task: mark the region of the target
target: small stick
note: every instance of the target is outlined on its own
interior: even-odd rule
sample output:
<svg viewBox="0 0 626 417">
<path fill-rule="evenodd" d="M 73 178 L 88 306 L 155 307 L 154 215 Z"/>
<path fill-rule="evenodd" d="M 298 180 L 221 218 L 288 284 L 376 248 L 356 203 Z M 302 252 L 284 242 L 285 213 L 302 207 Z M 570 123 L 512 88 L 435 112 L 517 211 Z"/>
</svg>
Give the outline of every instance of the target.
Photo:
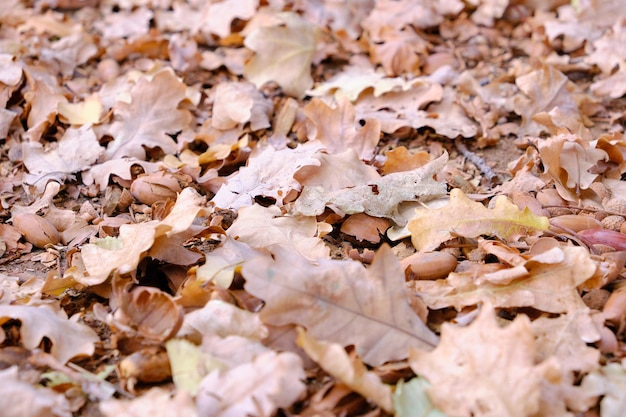
<svg viewBox="0 0 626 417">
<path fill-rule="evenodd" d="M 497 175 L 490 166 L 486 163 L 484 159 L 468 149 L 459 137 L 457 137 L 454 142 L 457 149 L 464 157 L 476 166 L 487 179 L 489 182 L 498 176 Z"/>
</svg>

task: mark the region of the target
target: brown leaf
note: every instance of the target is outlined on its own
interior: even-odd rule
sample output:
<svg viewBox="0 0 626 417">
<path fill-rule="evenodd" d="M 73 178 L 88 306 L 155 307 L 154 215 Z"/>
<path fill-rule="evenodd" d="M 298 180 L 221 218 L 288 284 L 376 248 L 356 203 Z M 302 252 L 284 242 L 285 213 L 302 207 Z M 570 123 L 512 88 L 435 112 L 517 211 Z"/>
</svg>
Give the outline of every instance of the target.
<svg viewBox="0 0 626 417">
<path fill-rule="evenodd" d="M 404 285 L 404 275 L 398 260 L 386 244 L 378 251 L 370 268 L 366 270 L 361 263 L 353 261 L 319 260 L 315 265 L 295 254 L 283 250 L 276 253 L 276 259 L 261 257 L 245 263 L 242 272 L 246 280 L 245 290 L 267 302 L 260 314 L 265 323 L 279 326 L 292 323 L 303 325 L 313 337 L 338 343 L 344 346 L 354 344 L 358 353 L 366 363 L 375 366 L 391 361 L 406 358 L 409 346 L 429 348 L 437 344 L 437 336 L 429 330 L 410 308 Z"/>
<path fill-rule="evenodd" d="M 493 307 L 486 303 L 477 318 L 467 327 L 454 326 L 447 323 L 443 323 L 441 342 L 433 352 L 424 352 L 417 349 L 411 349 L 410 362 L 411 368 L 418 374 L 426 378 L 432 384 L 427 392 L 434 404 L 446 414 L 451 415 L 485 417 L 525 417 L 533 414 L 539 410 L 542 380 L 555 378 L 559 368 L 553 360 L 547 360 L 537 365 L 535 361 L 535 343 L 529 320 L 526 316 L 519 316 L 510 324 L 503 328 L 498 325 Z"/>
</svg>

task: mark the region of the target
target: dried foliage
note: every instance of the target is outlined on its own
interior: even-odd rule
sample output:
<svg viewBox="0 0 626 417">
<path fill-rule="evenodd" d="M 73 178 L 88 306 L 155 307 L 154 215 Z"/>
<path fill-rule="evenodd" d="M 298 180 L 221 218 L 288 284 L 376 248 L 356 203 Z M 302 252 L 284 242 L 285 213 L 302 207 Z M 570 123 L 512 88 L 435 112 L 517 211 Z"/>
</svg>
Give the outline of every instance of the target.
<svg viewBox="0 0 626 417">
<path fill-rule="evenodd" d="M 0 8 L 0 392 L 3 416 L 353 416 L 622 417 L 626 412 L 626 140 L 623 133 L 626 119 L 626 7 L 623 1 L 447 0 L 271 0 L 4 0 Z"/>
</svg>

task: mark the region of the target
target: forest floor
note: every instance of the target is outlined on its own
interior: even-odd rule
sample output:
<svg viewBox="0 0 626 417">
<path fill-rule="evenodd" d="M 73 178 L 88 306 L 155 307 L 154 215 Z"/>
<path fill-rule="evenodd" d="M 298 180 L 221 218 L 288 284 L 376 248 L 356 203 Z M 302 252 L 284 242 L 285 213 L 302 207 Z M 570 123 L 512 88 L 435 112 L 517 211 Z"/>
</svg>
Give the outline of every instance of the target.
<svg viewBox="0 0 626 417">
<path fill-rule="evenodd" d="M 620 1 L 451 0 L 307 1 L 267 0 L 4 0 L 0 8 L 0 331 L 0 394 L 3 416 L 377 416 L 622 417 L 626 412 L 626 181 L 626 6 Z"/>
</svg>

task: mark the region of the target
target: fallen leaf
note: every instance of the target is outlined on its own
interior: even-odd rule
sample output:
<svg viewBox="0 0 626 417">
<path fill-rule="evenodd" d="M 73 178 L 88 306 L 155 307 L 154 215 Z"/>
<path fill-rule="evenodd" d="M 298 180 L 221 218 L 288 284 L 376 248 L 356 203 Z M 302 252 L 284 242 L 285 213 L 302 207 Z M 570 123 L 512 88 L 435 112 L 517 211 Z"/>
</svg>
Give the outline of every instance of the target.
<svg viewBox="0 0 626 417">
<path fill-rule="evenodd" d="M 336 379 L 378 406 L 388 413 L 393 413 L 392 391 L 390 386 L 382 383 L 379 376 L 368 370 L 358 357 L 353 354 L 348 354 L 340 344 L 318 341 L 301 328 L 297 328 L 298 336 L 297 343 L 307 354 L 311 358 L 323 369 Z"/>
<path fill-rule="evenodd" d="M 303 112 L 307 116 L 309 124 L 307 131 L 309 140 L 319 140 L 324 146 L 326 151 L 331 154 L 340 153 L 350 149 L 356 150 L 362 160 L 371 160 L 380 137 L 380 123 L 375 119 L 365 120 L 360 129 L 356 128 L 355 112 L 354 108 L 348 99 L 340 99 L 335 107 L 328 106 L 321 100 L 313 98 L 304 108 Z"/>
<path fill-rule="evenodd" d="M 434 181 L 433 176 L 447 163 L 448 155 L 444 155 L 417 169 L 410 171 L 389 174 L 376 181 L 372 181 L 349 188 L 337 190 L 328 190 L 319 186 L 304 187 L 295 204 L 295 212 L 309 216 L 320 215 L 324 210 L 327 204 L 346 214 L 365 213 L 377 217 L 384 217 L 394 220 L 398 225 L 403 225 L 405 221 L 398 212 L 398 205 L 403 202 L 410 201 L 427 201 L 446 193 L 445 184 Z"/>
<path fill-rule="evenodd" d="M 595 385 L 596 395 L 603 395 L 600 405 L 600 413 L 601 417 L 621 417 L 626 407 L 626 372 L 621 364 L 617 363 L 609 363 L 600 369 L 588 375 L 583 381 L 583 386 Z"/>
<path fill-rule="evenodd" d="M 245 66 L 242 75 L 259 87 L 269 81 L 275 81 L 281 86 L 286 94 L 299 98 L 303 96 L 306 90 L 312 86 L 311 67 L 312 58 L 317 41 L 317 28 L 292 12 L 286 12 L 276 15 L 285 25 L 269 27 L 260 27 L 250 32 L 245 38 L 244 45 L 256 53 Z"/>
<path fill-rule="evenodd" d="M 430 309 L 453 307 L 460 311 L 465 306 L 475 305 L 482 302 L 489 302 L 498 307 L 520 307 L 529 306 L 542 311 L 553 313 L 575 312 L 585 307 L 577 288 L 591 277 L 596 269 L 596 264 L 591 258 L 587 250 L 581 247 L 556 247 L 541 255 L 527 261 L 518 277 L 505 284 L 491 283 L 488 276 L 479 282 L 471 273 L 450 273 L 447 279 L 435 281 L 413 281 L 411 284 Z"/>
<path fill-rule="evenodd" d="M 19 370 L 17 366 L 13 366 L 0 371 L 0 395 L 3 399 L 2 414 L 5 417 L 46 417 L 50 416 L 59 417 L 71 417 L 72 415 L 70 403 L 66 397 L 61 393 L 56 392 L 50 388 L 36 387 L 27 382 L 22 380 L 18 375 Z"/>
<path fill-rule="evenodd" d="M 319 260 L 314 264 L 295 254 L 284 250 L 276 251 L 274 260 L 266 255 L 244 263 L 242 273 L 246 281 L 245 290 L 264 300 L 266 304 L 261 311 L 261 317 L 264 323 L 279 326 L 292 323 L 304 326 L 313 337 L 341 344 L 343 346 L 354 344 L 358 354 L 367 365 L 378 366 L 388 361 L 406 358 L 410 346 L 428 348 L 437 344 L 437 337 L 425 325 L 411 309 L 404 286 L 404 275 L 399 262 L 389 247 L 385 244 L 378 251 L 371 266 L 367 269 L 358 261 Z"/>
<path fill-rule="evenodd" d="M 238 217 L 227 231 L 227 235 L 236 240 L 248 244 L 251 248 L 261 249 L 265 248 L 271 252 L 277 247 L 292 250 L 310 260 L 325 259 L 330 258 L 330 249 L 317 234 L 317 222 L 315 217 L 309 216 L 285 216 L 277 206 L 263 207 L 255 203 L 253 206 L 241 208 L 238 213 Z"/>
<path fill-rule="evenodd" d="M 0 305 L 0 323 L 5 323 L 11 319 L 19 320 L 22 324 L 20 328 L 21 342 L 26 349 L 35 349 L 40 345 L 44 336 L 52 342 L 50 352 L 59 362 L 64 364 L 74 357 L 81 355 L 92 355 L 95 349 L 94 343 L 100 340 L 93 330 L 86 325 L 74 322 L 68 320 L 64 312 L 60 310 L 56 312 L 50 308 L 45 306 L 38 307 L 23 305 Z"/>
<path fill-rule="evenodd" d="M 221 83 L 216 87 L 211 124 L 215 128 L 223 130 L 231 129 L 235 127 L 239 124 L 244 124 L 250 121 L 250 127 L 254 131 L 266 128 L 270 126 L 269 118 L 273 111 L 273 104 L 259 92 L 252 83 L 244 82 L 230 82 L 228 83 Z"/>
<path fill-rule="evenodd" d="M 471 200 L 459 189 L 455 189 L 450 192 L 450 203 L 442 208 L 433 210 L 416 210 L 414 216 L 409 222 L 408 228 L 411 233 L 412 243 L 421 252 L 434 250 L 441 244 L 457 236 L 473 238 L 483 235 L 489 235 L 510 241 L 514 241 L 524 236 L 546 230 L 550 227 L 548 218 L 534 215 L 528 208 L 521 210 L 503 195 L 495 198 L 493 209 L 486 208 L 483 204 Z"/>
<path fill-rule="evenodd" d="M 168 417 L 174 415 L 183 415 L 187 417 L 195 417 L 199 415 L 193 400 L 189 394 L 183 390 L 179 390 L 173 393 L 163 388 L 158 387 L 154 387 L 139 397 L 132 399 L 112 399 L 100 402 L 99 411 L 106 417 L 143 417 L 147 416 L 156 417 Z"/>
<path fill-rule="evenodd" d="M 204 416 L 227 417 L 253 416 L 260 417 L 273 415 L 279 407 L 289 407 L 305 392 L 306 388 L 303 382 L 305 378 L 301 360 L 296 354 L 289 352 L 277 353 L 272 351 L 260 355 L 250 363 L 245 363 L 225 371 L 215 370 L 205 377 L 199 386 L 196 400 L 199 414 Z"/>
<path fill-rule="evenodd" d="M 407 382 L 400 380 L 396 386 L 393 398 L 397 417 L 448 417 L 442 412 L 433 405 L 426 392 L 431 385 L 422 377 L 416 377 Z"/>
<path fill-rule="evenodd" d="M 441 342 L 435 350 L 427 352 L 411 348 L 410 365 L 414 372 L 428 380 L 432 386 L 426 391 L 436 407 L 448 415 L 461 416 L 526 417 L 538 411 L 541 394 L 541 381 L 553 379 L 558 372 L 558 367 L 553 360 L 547 359 L 539 364 L 535 363 L 535 343 L 529 319 L 525 316 L 519 316 L 504 328 L 498 325 L 494 308 L 485 303 L 476 319 L 466 328 L 443 323 L 441 333 Z"/>
<path fill-rule="evenodd" d="M 109 128 L 110 135 L 115 139 L 107 144 L 106 156 L 109 160 L 124 157 L 135 157 L 141 160 L 145 159 L 146 154 L 143 147 L 159 147 L 166 153 L 175 153 L 177 149 L 176 142 L 167 134 L 174 134 L 188 126 L 191 120 L 191 113 L 187 110 L 178 108 L 181 101 L 186 98 L 186 86 L 169 70 L 162 70 L 150 77 L 141 77 L 131 90 L 131 103 L 120 101 L 115 104 L 114 113 L 116 120 Z"/>
</svg>

